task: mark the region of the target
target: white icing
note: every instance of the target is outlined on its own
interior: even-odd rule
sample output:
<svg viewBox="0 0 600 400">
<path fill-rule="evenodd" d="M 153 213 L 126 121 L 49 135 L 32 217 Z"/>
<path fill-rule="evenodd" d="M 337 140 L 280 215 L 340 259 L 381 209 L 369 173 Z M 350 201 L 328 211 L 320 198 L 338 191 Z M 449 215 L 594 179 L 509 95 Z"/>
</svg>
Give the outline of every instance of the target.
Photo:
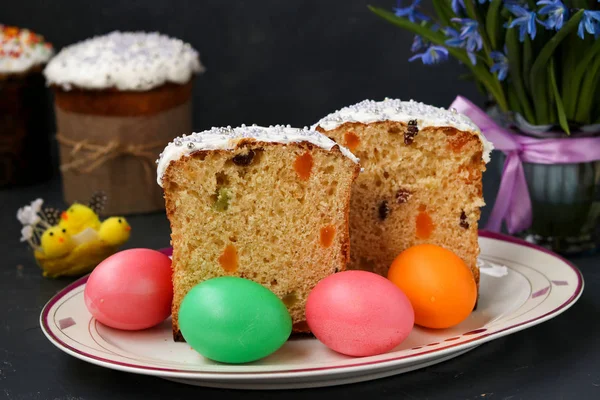
<svg viewBox="0 0 600 400">
<path fill-rule="evenodd" d="M 45 42 L 43 37 L 32 32 L 26 29 L 19 29 L 14 27 L 10 27 L 0 24 L 0 73 L 21 73 L 26 71 L 33 67 L 44 64 L 51 58 L 54 53 L 51 45 Z"/>
<path fill-rule="evenodd" d="M 489 276 L 499 278 L 508 275 L 508 268 L 505 266 L 497 264 L 479 259 L 477 261 L 477 265 L 479 269 L 481 274 L 484 274 Z"/>
<path fill-rule="evenodd" d="M 232 150 L 236 148 L 239 141 L 243 139 L 252 139 L 263 142 L 273 142 L 286 144 L 291 143 L 308 142 L 329 151 L 335 146 L 339 147 L 343 155 L 349 158 L 356 164 L 360 161 L 348 149 L 338 144 L 321 133 L 307 128 L 302 129 L 279 125 L 267 127 L 242 125 L 236 128 L 213 128 L 209 130 L 179 137 L 167 145 L 157 161 L 157 183 L 162 186 L 162 177 L 171 161 L 177 160 L 198 150 Z"/>
<path fill-rule="evenodd" d="M 357 122 L 366 124 L 378 121 L 394 121 L 406 123 L 411 120 L 416 120 L 418 128 L 433 127 L 452 127 L 462 131 L 477 133 L 483 145 L 483 159 L 486 163 L 490 161 L 490 154 L 493 149 L 492 144 L 483 135 L 478 127 L 466 116 L 455 111 L 440 108 L 411 100 L 407 101 L 386 98 L 382 101 L 365 100 L 354 105 L 343 108 L 321 119 L 315 126 L 319 126 L 327 131 L 334 129 L 347 122 Z"/>
<path fill-rule="evenodd" d="M 194 74 L 203 72 L 204 68 L 200 62 L 198 53 L 188 43 L 157 33 L 133 32 L 115 32 L 91 38 L 64 48 L 57 55 L 48 65 L 44 72 L 49 84 L 54 84 L 68 91 L 74 86 L 87 89 L 100 89 L 115 88 L 119 90 L 146 91 L 168 82 L 183 84 L 188 82 Z"/>
</svg>

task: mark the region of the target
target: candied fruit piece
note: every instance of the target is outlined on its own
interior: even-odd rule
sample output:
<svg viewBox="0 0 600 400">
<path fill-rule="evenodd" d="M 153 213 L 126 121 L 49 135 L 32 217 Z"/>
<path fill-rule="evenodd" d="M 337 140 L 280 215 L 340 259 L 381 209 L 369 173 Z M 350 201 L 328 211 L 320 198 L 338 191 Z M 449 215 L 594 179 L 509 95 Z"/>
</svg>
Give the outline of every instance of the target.
<svg viewBox="0 0 600 400">
<path fill-rule="evenodd" d="M 465 212 L 463 211 L 462 210 L 460 217 L 460 224 L 459 222 L 460 227 L 465 228 L 463 229 L 468 229 L 470 225 L 469 224 L 467 221 L 467 216 Z"/>
<path fill-rule="evenodd" d="M 221 212 L 226 210 L 228 209 L 231 196 L 229 189 L 225 188 L 219 188 L 216 195 L 216 199 L 213 205 L 214 209 Z"/>
<path fill-rule="evenodd" d="M 312 169 L 314 164 L 312 155 L 308 152 L 303 154 L 296 157 L 294 164 L 294 168 L 300 179 L 304 180 L 308 180 L 310 177 Z"/>
<path fill-rule="evenodd" d="M 218 260 L 222 268 L 227 272 L 236 272 L 238 265 L 238 259 L 237 250 L 235 246 L 230 244 L 225 247 L 223 253 L 219 256 Z"/>
<path fill-rule="evenodd" d="M 336 230 L 335 226 L 331 225 L 327 225 L 329 226 L 322 227 L 320 230 L 320 243 L 322 247 L 327 248 L 331 246 L 333 242 L 333 240 L 335 236 Z"/>
<path fill-rule="evenodd" d="M 420 239 L 428 239 L 431 235 L 434 229 L 434 225 L 430 215 L 425 211 L 420 211 L 416 218 L 416 236 Z"/>
<path fill-rule="evenodd" d="M 251 164 L 254 158 L 255 154 L 253 150 L 247 150 L 249 151 L 245 154 L 238 154 L 232 158 L 232 161 L 235 165 L 240 166 L 246 166 Z"/>
<path fill-rule="evenodd" d="M 378 208 L 378 213 L 379 219 L 383 221 L 384 220 L 387 218 L 390 212 L 390 209 L 387 202 L 385 200 L 381 202 Z"/>
<path fill-rule="evenodd" d="M 463 147 L 471 140 L 472 140 L 472 136 L 466 133 L 460 132 L 450 137 L 448 145 L 451 150 L 456 153 L 460 152 Z"/>
<path fill-rule="evenodd" d="M 293 291 L 284 295 L 281 299 L 284 304 L 288 307 L 290 307 L 294 305 L 298 302 L 298 298 L 296 292 Z"/>
<path fill-rule="evenodd" d="M 353 151 L 358 147 L 360 143 L 360 138 L 353 132 L 349 131 L 345 133 L 344 137 L 344 141 L 345 145 L 349 150 Z"/>
</svg>

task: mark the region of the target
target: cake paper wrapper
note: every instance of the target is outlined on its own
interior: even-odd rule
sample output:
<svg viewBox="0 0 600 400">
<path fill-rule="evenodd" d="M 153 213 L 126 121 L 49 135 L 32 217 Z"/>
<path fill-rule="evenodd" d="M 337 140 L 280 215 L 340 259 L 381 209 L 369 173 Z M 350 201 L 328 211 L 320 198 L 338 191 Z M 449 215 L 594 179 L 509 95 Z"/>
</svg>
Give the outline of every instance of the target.
<svg viewBox="0 0 600 400">
<path fill-rule="evenodd" d="M 58 133 L 60 157 L 64 196 L 67 203 L 84 202 L 95 192 L 101 190 L 107 194 L 108 201 L 102 215 L 124 215 L 157 211 L 165 209 L 162 190 L 156 183 L 156 170 L 154 162 L 162 150 L 174 137 L 191 132 L 191 100 L 183 104 L 153 115 L 130 117 L 102 116 L 67 112 L 55 106 Z M 103 148 L 107 151 L 96 151 L 89 148 Z"/>
</svg>

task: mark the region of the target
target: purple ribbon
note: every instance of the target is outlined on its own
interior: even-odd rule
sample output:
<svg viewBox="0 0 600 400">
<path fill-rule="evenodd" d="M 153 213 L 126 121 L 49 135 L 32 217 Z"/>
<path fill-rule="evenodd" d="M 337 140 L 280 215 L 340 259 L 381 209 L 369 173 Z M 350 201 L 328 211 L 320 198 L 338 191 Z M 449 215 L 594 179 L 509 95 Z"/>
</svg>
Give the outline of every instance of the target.
<svg viewBox="0 0 600 400">
<path fill-rule="evenodd" d="M 551 164 L 581 163 L 600 160 L 600 137 L 548 139 L 540 139 L 519 135 L 508 129 L 502 128 L 491 119 L 484 111 L 462 96 L 458 96 L 450 107 L 467 116 L 476 124 L 487 139 L 493 143 L 495 149 L 503 152 L 506 156 L 501 181 L 496 200 L 487 224 L 486 229 L 499 232 L 502 226 L 502 222 L 505 221 L 508 232 L 512 234 L 529 228 L 532 223 L 532 206 L 522 163 Z"/>
</svg>

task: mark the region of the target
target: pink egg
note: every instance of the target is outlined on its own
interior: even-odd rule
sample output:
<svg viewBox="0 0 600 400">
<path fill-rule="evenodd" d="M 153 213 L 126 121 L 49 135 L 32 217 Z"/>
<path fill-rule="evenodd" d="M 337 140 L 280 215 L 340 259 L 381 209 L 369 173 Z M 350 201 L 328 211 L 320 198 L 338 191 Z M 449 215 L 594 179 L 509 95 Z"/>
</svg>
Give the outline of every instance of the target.
<svg viewBox="0 0 600 400">
<path fill-rule="evenodd" d="M 157 251 L 148 249 L 131 249 L 116 253 L 102 261 L 93 271 L 87 281 L 84 294 L 85 304 L 92 315 L 100 322 L 111 327 L 124 330 L 137 330 L 149 328 L 161 322 L 170 315 L 173 296 L 171 277 L 171 260 L 165 255 Z"/>
<path fill-rule="evenodd" d="M 345 271 L 330 276 L 320 281 L 309 294 L 306 306 L 306 316 L 308 325 L 315 336 L 329 348 L 343 354 L 353 356 L 369 356 L 384 353 L 398 346 L 410 333 L 414 324 L 414 311 L 408 299 L 402 291 L 390 281 L 374 273 L 362 271 Z"/>
</svg>

